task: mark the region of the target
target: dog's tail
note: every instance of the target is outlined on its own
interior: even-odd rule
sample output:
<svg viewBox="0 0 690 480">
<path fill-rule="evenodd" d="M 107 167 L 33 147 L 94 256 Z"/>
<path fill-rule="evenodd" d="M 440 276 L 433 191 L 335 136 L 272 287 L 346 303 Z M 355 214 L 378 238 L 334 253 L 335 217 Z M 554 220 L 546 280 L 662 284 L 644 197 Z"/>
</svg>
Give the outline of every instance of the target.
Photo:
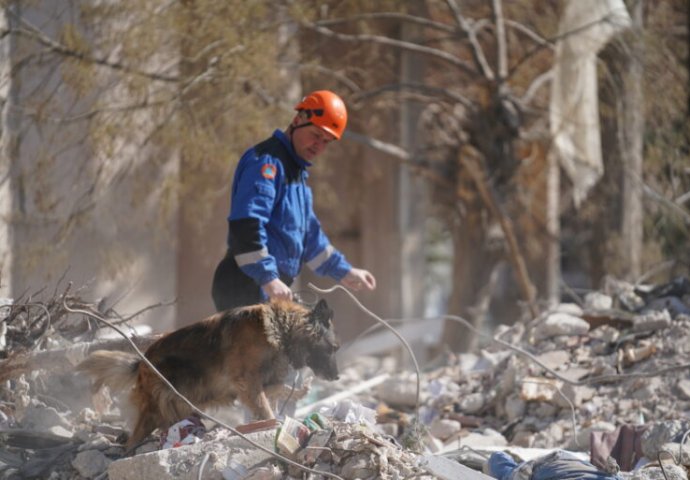
<svg viewBox="0 0 690 480">
<path fill-rule="evenodd" d="M 136 379 L 138 367 L 141 360 L 137 355 L 125 352 L 100 350 L 92 353 L 75 368 L 90 375 L 94 382 L 93 386 L 95 391 L 99 390 L 104 384 L 109 386 L 112 391 L 116 391 L 128 389 L 133 385 Z"/>
</svg>

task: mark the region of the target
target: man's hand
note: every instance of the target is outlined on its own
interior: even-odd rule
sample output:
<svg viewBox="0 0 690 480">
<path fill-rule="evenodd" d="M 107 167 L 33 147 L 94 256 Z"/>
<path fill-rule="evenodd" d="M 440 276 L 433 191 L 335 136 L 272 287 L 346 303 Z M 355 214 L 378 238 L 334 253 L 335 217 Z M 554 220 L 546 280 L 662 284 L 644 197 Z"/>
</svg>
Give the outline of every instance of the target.
<svg viewBox="0 0 690 480">
<path fill-rule="evenodd" d="M 341 284 L 350 289 L 355 291 L 359 291 L 365 288 L 368 290 L 374 290 L 376 287 L 376 281 L 374 276 L 369 272 L 365 270 L 356 268 L 352 268 L 340 282 Z"/>
<path fill-rule="evenodd" d="M 288 286 L 283 282 L 277 278 L 261 286 L 264 293 L 268 296 L 269 300 L 279 299 L 292 300 L 293 296 L 292 292 Z"/>
</svg>

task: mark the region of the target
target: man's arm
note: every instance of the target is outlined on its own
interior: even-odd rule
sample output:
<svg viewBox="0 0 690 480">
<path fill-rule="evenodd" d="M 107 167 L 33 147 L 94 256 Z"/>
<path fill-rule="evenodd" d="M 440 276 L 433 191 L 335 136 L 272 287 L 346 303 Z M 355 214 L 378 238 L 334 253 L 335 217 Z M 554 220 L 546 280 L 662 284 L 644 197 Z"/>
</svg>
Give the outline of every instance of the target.
<svg viewBox="0 0 690 480">
<path fill-rule="evenodd" d="M 239 178 L 234 183 L 231 211 L 228 218 L 229 226 L 229 241 L 231 252 L 242 271 L 254 280 L 257 285 L 263 286 L 279 278 L 276 259 L 267 251 L 267 234 L 265 229 L 274 206 L 276 195 L 276 180 L 279 174 L 279 167 L 268 157 L 246 158 Z"/>
<path fill-rule="evenodd" d="M 308 226 L 305 247 L 305 255 L 307 266 L 317 274 L 332 277 L 348 288 L 357 291 L 364 289 L 372 290 L 376 289 L 376 279 L 369 271 L 352 267 L 343 254 L 333 247 L 322 229 L 319 221 L 313 211 L 310 192 L 308 212 L 309 210 Z"/>
</svg>

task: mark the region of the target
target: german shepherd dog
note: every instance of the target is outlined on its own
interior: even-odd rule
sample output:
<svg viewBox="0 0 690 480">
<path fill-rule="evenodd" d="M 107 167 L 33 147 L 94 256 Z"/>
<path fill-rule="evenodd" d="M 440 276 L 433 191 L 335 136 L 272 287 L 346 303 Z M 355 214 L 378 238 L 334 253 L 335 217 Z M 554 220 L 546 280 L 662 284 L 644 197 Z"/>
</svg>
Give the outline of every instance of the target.
<svg viewBox="0 0 690 480">
<path fill-rule="evenodd" d="M 335 354 L 339 347 L 332 325 L 333 312 L 323 299 L 312 309 L 287 300 L 227 310 L 167 334 L 159 339 L 146 350 L 145 356 L 170 382 L 183 395 L 199 408 L 228 405 L 238 398 L 258 420 L 274 418 L 268 399 L 283 389 L 283 382 L 291 365 L 296 370 L 308 365 L 317 376 L 327 380 L 337 380 L 338 372 Z M 172 391 L 137 355 L 123 352 L 95 351 L 77 366 L 77 370 L 87 372 L 94 380 L 95 391 L 105 384 L 116 391 L 134 386 L 129 397 L 138 414 L 134 429 L 126 444 L 128 452 L 137 445 L 156 428 L 164 429 L 192 414 L 193 410 Z"/>
</svg>

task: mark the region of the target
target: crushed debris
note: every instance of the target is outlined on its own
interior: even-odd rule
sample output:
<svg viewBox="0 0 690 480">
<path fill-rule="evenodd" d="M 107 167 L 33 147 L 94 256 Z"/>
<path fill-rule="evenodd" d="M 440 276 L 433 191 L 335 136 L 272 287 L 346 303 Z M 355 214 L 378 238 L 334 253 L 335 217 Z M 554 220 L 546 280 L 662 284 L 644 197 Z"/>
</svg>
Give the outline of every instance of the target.
<svg viewBox="0 0 690 480">
<path fill-rule="evenodd" d="M 602 470 L 618 471 L 621 479 L 688 478 L 690 445 L 685 445 L 690 432 L 690 281 L 682 277 L 664 285 L 638 287 L 610 278 L 601 292 L 590 293 L 577 304 L 564 304 L 529 322 L 497 327 L 493 341 L 485 342 L 478 352 L 447 355 L 441 365 L 420 373 L 401 371 L 389 355 L 343 359 L 340 381 L 329 383 L 314 380 L 293 411 L 276 421 L 247 423 L 236 410 L 233 426 L 263 448 L 257 448 L 224 427 L 188 418 L 140 446 L 133 455 L 126 456 L 122 444 L 127 431 L 125 403 L 106 389 L 92 393 L 88 379 L 73 372 L 71 368 L 93 349 L 127 349 L 126 341 L 98 339 L 99 325 L 87 315 L 70 313 L 69 309 L 87 310 L 124 326 L 128 321 L 112 311 L 106 312 L 66 291 L 42 302 L 33 297 L 0 302 L 0 479 L 48 478 L 52 480 L 197 478 L 220 479 L 324 478 L 366 479 L 437 478 L 486 479 L 487 460 L 493 452 L 506 451 L 519 461 L 528 461 L 561 449 L 592 463 Z M 143 349 L 154 337 L 134 335 L 133 340 Z M 288 463 L 273 455 L 276 451 L 295 463 Z"/>
</svg>

